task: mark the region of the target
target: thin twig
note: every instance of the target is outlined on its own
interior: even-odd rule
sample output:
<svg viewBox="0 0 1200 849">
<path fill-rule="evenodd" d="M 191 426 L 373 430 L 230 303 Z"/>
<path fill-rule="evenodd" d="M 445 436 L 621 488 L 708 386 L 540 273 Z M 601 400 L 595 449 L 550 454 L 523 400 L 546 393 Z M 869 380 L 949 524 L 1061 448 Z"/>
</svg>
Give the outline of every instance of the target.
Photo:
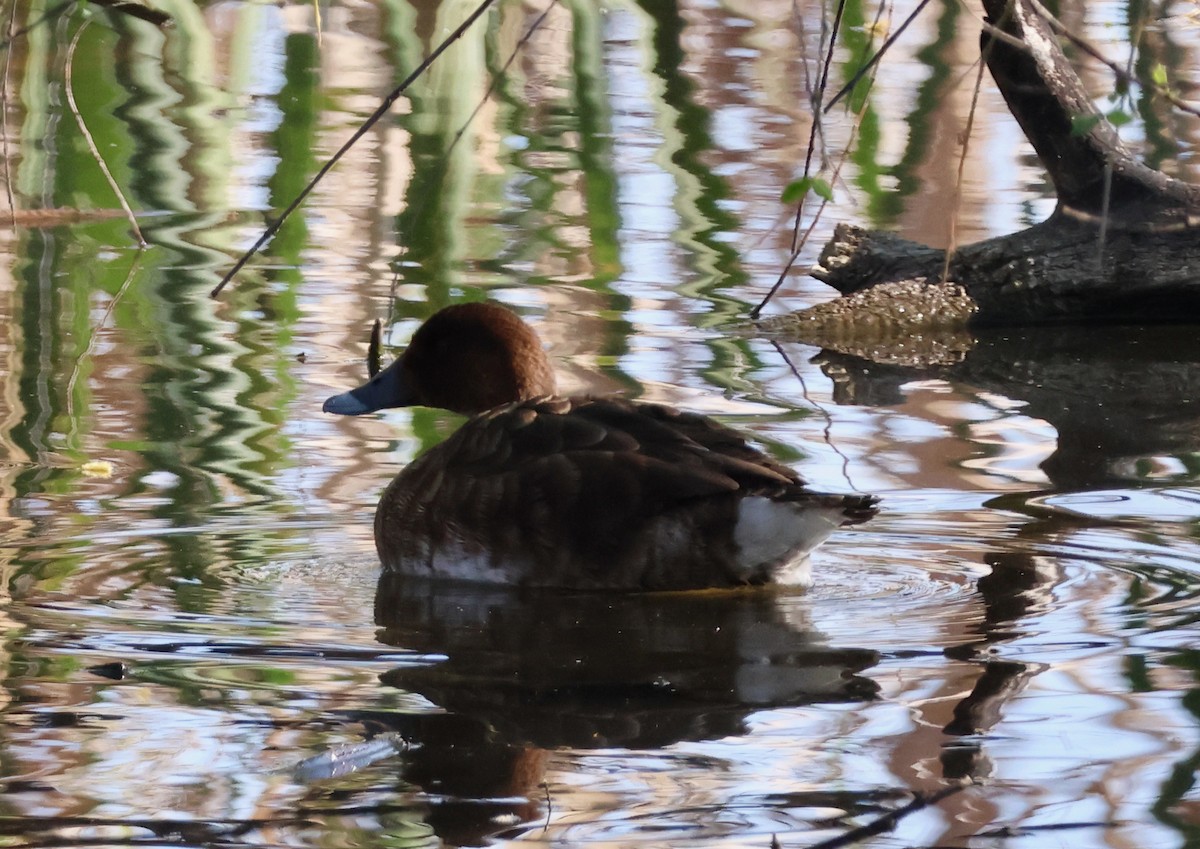
<svg viewBox="0 0 1200 849">
<path fill-rule="evenodd" d="M 835 445 L 832 439 L 833 418 L 829 411 L 824 406 L 809 395 L 807 384 L 803 376 L 778 341 L 771 339 L 771 344 L 799 383 L 801 388 L 801 396 L 819 411 L 824 419 L 825 423 L 823 430 L 824 443 L 842 459 L 842 477 L 850 488 L 856 491 L 861 491 L 854 485 L 849 472 L 850 462 L 848 456 Z"/>
<path fill-rule="evenodd" d="M 804 78 L 804 91 L 813 92 L 813 83 L 811 77 L 807 51 L 805 47 L 807 34 L 805 23 L 805 15 L 799 8 L 797 0 L 793 0 L 791 8 L 792 18 L 800 48 L 797 58 L 800 63 Z M 822 4 L 822 23 L 824 24 L 825 11 L 824 4 Z M 824 37 L 825 27 L 822 26 L 822 40 Z"/>
<path fill-rule="evenodd" d="M 72 422 L 71 431 L 74 435 L 77 425 L 74 412 L 74 389 L 84 362 L 93 352 L 100 334 L 106 326 L 117 305 L 129 288 L 139 266 L 139 261 L 143 248 L 140 247 L 135 254 L 129 270 L 125 279 L 115 295 L 110 300 L 100 321 L 92 331 L 86 347 L 76 359 L 66 388 L 67 408 L 68 419 Z"/>
<path fill-rule="evenodd" d="M 15 200 L 12 188 L 11 162 L 9 146 L 8 113 L 12 50 L 5 51 L 3 75 L 0 79 L 0 145 L 2 149 L 5 191 L 11 226 L 16 230 Z M 9 41 L 11 42 L 19 0 L 12 0 L 7 28 Z"/>
<path fill-rule="evenodd" d="M 828 204 L 827 200 L 823 199 L 804 233 L 795 247 L 791 252 L 786 263 L 773 284 L 759 304 L 754 307 L 749 314 L 750 320 L 757 320 L 761 315 L 762 311 L 781 287 L 807 243 Z M 840 171 L 840 166 L 834 170 L 835 177 Z"/>
<path fill-rule="evenodd" d="M 475 107 L 456 133 L 445 154 L 447 156 L 463 136 L 466 130 L 486 103 L 500 81 L 506 73 L 521 49 L 541 26 L 552 9 L 558 4 L 561 0 L 552 0 L 529 27 L 519 40 L 503 65 L 497 73 L 493 74 L 486 90 Z"/>
<path fill-rule="evenodd" d="M 1103 271 L 1104 263 L 1104 257 L 1109 221 L 1109 214 L 1112 197 L 1113 167 L 1111 160 L 1106 157 L 1104 171 L 1101 211 L 1097 237 L 1097 252 L 1096 257 L 1099 268 Z"/>
<path fill-rule="evenodd" d="M 287 219 L 302 203 L 324 177 L 357 142 L 364 135 L 381 119 L 408 88 L 451 44 L 460 38 L 489 7 L 493 5 L 496 0 L 482 0 L 479 6 L 452 32 L 437 47 L 425 60 L 385 97 L 379 106 L 321 168 L 274 222 L 270 224 L 254 244 L 245 252 L 211 292 L 210 297 L 216 298 L 237 273 L 243 268 L 253 255 L 275 235 Z"/>
<path fill-rule="evenodd" d="M 793 248 L 784 267 L 780 272 L 775 282 L 759 304 L 752 309 L 749 315 L 750 320 L 758 320 L 762 311 L 781 287 L 804 249 L 829 203 L 827 199 L 822 199 L 808 227 Z M 861 126 L 862 117 L 867 107 L 865 101 L 862 108 L 857 115 L 845 148 L 841 153 L 831 175 L 830 186 L 837 183 L 853 142 Z"/>
<path fill-rule="evenodd" d="M 1012 48 L 1025 54 L 1032 55 L 1032 49 L 1028 43 L 998 27 L 981 16 L 975 15 L 977 22 L 981 28 L 981 32 L 993 39 L 1001 42 Z"/>
<path fill-rule="evenodd" d="M 833 97 L 825 107 L 823 111 L 827 113 L 849 92 L 854 88 L 857 84 L 879 61 L 882 57 L 930 2 L 930 0 L 922 0 L 911 14 L 906 18 L 892 35 L 887 39 L 880 48 Z"/>
<path fill-rule="evenodd" d="M 793 230 L 792 243 L 792 252 L 775 282 L 755 308 L 750 310 L 750 320 L 756 320 L 785 282 L 788 275 L 808 244 L 809 238 L 821 221 L 821 217 L 829 204 L 829 200 L 822 198 L 821 202 L 804 232 L 797 240 Z M 841 155 L 830 176 L 829 186 L 836 185 L 841 174 L 842 165 L 846 165 L 846 158 L 850 153 L 850 147 L 858 133 L 859 128 L 863 123 L 863 113 L 868 105 L 864 102 L 856 118 L 851 135 L 846 141 L 846 149 L 841 151 Z M 798 206 L 796 211 L 798 216 L 802 207 Z M 880 6 L 880 17 L 883 13 L 883 6 Z M 876 16 L 875 23 L 881 18 Z M 818 120 L 815 114 L 813 120 Z M 809 145 L 813 144 L 810 138 Z M 829 44 L 833 43 L 832 37 Z"/>
<path fill-rule="evenodd" d="M 4 43 L 0 45 L 0 49 L 8 49 L 17 38 L 26 34 L 43 23 L 54 18 L 68 10 L 76 4 L 76 0 L 66 0 L 45 11 L 41 16 L 15 32 L 10 33 L 9 37 Z"/>
<path fill-rule="evenodd" d="M 1134 83 L 1157 94 L 1182 111 L 1200 117 L 1200 107 L 1190 105 L 1168 89 L 1153 83 L 1147 83 L 1127 72 L 1115 62 L 1107 58 L 1097 47 L 1087 40 L 1073 33 L 1037 0 L 1027 0 L 1031 8 L 1060 36 L 1065 38 L 1081 50 L 1111 70 L 1118 80 L 1127 85 Z"/>
<path fill-rule="evenodd" d="M 949 269 L 957 244 L 958 218 L 961 206 L 965 168 L 982 84 L 983 74 L 989 53 L 994 43 L 989 41 L 978 64 L 978 70 L 966 124 L 963 134 L 960 157 L 957 170 L 950 224 L 949 240 L 945 253 L 941 277 L 941 282 L 946 283 L 949 278 Z"/>
<path fill-rule="evenodd" d="M 822 133 L 821 117 L 822 113 L 821 104 L 828 85 L 828 78 L 845 9 L 845 0 L 839 0 L 831 30 L 819 81 L 812 99 L 813 113 L 802 178 L 809 178 L 818 135 Z M 797 250 L 805 196 L 797 202 L 791 245 L 792 252 Z"/>
<path fill-rule="evenodd" d="M 917 794 L 911 802 L 896 810 L 890 812 L 871 822 L 836 837 L 812 845 L 807 849 L 842 849 L 867 838 L 889 831 L 894 828 L 899 821 L 910 814 L 941 801 L 960 792 L 970 785 L 960 784 L 944 788 L 928 796 Z"/>
<path fill-rule="evenodd" d="M 70 110 L 78 125 L 85 141 L 97 164 L 129 220 L 131 227 L 140 247 L 145 247 L 147 243 L 137 223 L 135 215 L 126 200 L 121 188 L 113 177 L 103 157 L 93 139 L 80 112 L 73 93 L 73 61 L 78 42 L 91 21 L 84 20 L 70 42 L 66 56 L 65 77 L 65 91 Z"/>
</svg>

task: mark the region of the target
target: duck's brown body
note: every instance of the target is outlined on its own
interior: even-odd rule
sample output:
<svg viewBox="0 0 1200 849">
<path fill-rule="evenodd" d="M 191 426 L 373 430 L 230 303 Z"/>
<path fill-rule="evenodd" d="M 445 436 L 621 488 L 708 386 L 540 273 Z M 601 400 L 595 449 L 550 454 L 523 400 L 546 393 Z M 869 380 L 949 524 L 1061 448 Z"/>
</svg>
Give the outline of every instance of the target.
<svg viewBox="0 0 1200 849">
<path fill-rule="evenodd" d="M 375 536 L 383 567 L 400 573 L 508 584 L 581 588 L 688 589 L 782 581 L 807 584 L 807 554 L 838 526 L 865 521 L 876 512 L 874 496 L 822 494 L 808 491 L 799 475 L 748 445 L 738 433 L 710 419 L 661 406 L 611 399 L 554 397 L 550 370 L 531 330 L 506 309 L 474 303 L 441 311 L 420 329 L 406 354 L 366 386 L 325 402 L 327 411 L 355 414 L 386 406 L 428 402 L 469 414 L 503 394 L 512 402 L 478 413 L 448 439 L 407 466 L 385 490 L 376 513 Z M 516 336 L 512 368 L 495 353 L 509 336 Z M 457 357 L 459 374 L 437 372 Z M 486 400 L 472 403 L 472 382 Z"/>
</svg>

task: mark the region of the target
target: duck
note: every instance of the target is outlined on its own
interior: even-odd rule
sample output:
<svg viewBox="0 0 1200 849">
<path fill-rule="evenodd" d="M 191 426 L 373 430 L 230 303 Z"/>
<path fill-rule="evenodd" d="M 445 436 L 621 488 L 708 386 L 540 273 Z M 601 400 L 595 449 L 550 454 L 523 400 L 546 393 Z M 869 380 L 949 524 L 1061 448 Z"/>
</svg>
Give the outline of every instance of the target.
<svg viewBox="0 0 1200 849">
<path fill-rule="evenodd" d="M 443 409 L 469 417 L 451 436 L 413 460 L 386 487 L 375 510 L 374 537 L 384 573 L 487 584 L 577 590 L 678 591 L 776 584 L 807 586 L 812 582 L 809 554 L 837 528 L 863 523 L 877 514 L 879 498 L 868 494 L 834 494 L 811 490 L 797 472 L 767 456 L 737 431 L 706 416 L 655 403 L 636 402 L 617 396 L 562 396 L 557 393 L 553 367 L 534 329 L 510 309 L 485 300 L 442 307 L 419 326 L 403 353 L 363 385 L 325 400 L 323 412 L 351 416 L 416 405 Z"/>
</svg>

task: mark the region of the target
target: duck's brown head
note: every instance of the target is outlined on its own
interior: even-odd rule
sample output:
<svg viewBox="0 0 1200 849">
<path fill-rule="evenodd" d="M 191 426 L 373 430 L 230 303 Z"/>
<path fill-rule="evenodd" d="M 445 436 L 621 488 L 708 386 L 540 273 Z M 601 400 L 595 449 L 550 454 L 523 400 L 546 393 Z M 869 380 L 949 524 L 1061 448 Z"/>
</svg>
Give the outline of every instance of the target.
<svg viewBox="0 0 1200 849">
<path fill-rule="evenodd" d="M 472 415 L 508 403 L 555 393 L 553 370 L 534 331 L 509 309 L 490 303 L 470 303 L 447 307 L 434 314 L 416 331 L 408 348 L 396 361 L 358 388 L 325 400 L 323 411 L 343 415 L 359 415 L 385 408 L 421 405 Z"/>
</svg>

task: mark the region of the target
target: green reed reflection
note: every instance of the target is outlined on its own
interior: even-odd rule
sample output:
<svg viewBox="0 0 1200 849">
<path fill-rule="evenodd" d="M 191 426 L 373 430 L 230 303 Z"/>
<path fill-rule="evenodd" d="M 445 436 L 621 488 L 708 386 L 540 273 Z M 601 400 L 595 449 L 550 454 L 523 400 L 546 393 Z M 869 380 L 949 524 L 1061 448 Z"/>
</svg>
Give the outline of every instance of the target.
<svg viewBox="0 0 1200 849">
<path fill-rule="evenodd" d="M 932 144 L 932 135 L 937 128 L 936 113 L 943 108 L 948 90 L 954 81 L 948 55 L 956 41 L 961 11 L 956 3 L 940 4 L 934 40 L 915 54 L 930 73 L 918 88 L 914 108 L 907 119 L 908 139 L 899 161 L 887 167 L 880 160 L 882 141 L 879 116 L 868 103 L 864 111 L 857 144 L 851 154 L 858 176 L 856 183 L 868 198 L 867 206 L 873 226 L 884 228 L 893 227 L 906 207 L 906 200 L 921 188 L 920 167 L 927 162 Z M 843 70 L 848 80 L 877 46 L 866 28 L 867 14 L 875 14 L 860 3 L 847 3 L 841 35 L 850 57 Z M 894 187 L 884 185 L 880 180 L 885 174 L 895 179 Z M 867 83 L 864 79 L 857 88 L 866 95 Z"/>
<path fill-rule="evenodd" d="M 83 33 L 71 65 L 61 35 L 77 32 L 84 20 L 76 14 L 32 30 L 19 77 L 24 109 L 14 193 L 20 209 L 63 207 L 80 210 L 84 224 L 32 231 L 20 241 L 16 262 L 17 384 L 21 411 L 6 440 L 35 463 L 14 475 L 13 494 L 45 499 L 49 525 L 68 537 L 101 533 L 140 511 L 158 527 L 196 528 L 228 509 L 231 495 L 241 512 L 289 513 L 294 508 L 273 482 L 291 448 L 282 430 L 295 389 L 286 354 L 297 309 L 298 272 L 247 285 L 233 298 L 228 321 L 205 296 L 215 272 L 227 262 L 224 203 L 229 194 L 231 153 L 209 80 L 215 44 L 203 18 L 182 8 L 169 38 L 153 26 L 121 19 L 111 29 L 93 21 Z M 284 119 L 273 141 L 287 165 L 277 170 L 278 194 L 291 194 L 312 168 L 311 148 L 315 53 L 310 35 L 289 42 L 290 55 L 279 100 Z M 211 565 L 247 557 L 275 544 L 238 541 L 216 546 L 194 533 L 159 535 L 155 574 L 203 578 Z M 116 199 L 64 103 L 69 67 L 81 118 L 112 175 L 136 210 L 154 212 L 140 221 L 153 249 L 136 257 L 127 221 L 114 211 Z M 31 569 L 48 579 L 74 561 L 39 546 L 29 551 Z M 118 461 L 111 480 L 86 484 L 79 470 L 84 461 L 109 457 Z M 293 222 L 275 244 L 297 267 L 307 233 Z M 129 498 L 147 500 L 146 474 L 171 482 L 135 511 Z M 75 509 L 84 491 L 103 491 L 99 509 Z"/>
<path fill-rule="evenodd" d="M 713 302 L 714 310 L 701 321 L 711 325 L 741 317 L 747 312 L 744 301 L 721 296 L 720 291 L 742 285 L 746 280 L 737 251 L 730 245 L 714 238 L 719 233 L 735 229 L 737 223 L 733 215 L 720 207 L 720 201 L 730 195 L 726 181 L 705 164 L 703 157 L 713 146 L 709 128 L 710 112 L 691 98 L 694 86 L 683 72 L 685 56 L 682 45 L 684 21 L 674 0 L 638 0 L 639 5 L 653 20 L 653 70 L 664 86 L 660 114 L 672 116 L 671 133 L 666 140 L 677 183 L 675 205 L 685 220 L 673 237 L 690 248 L 692 280 L 663 281 L 694 296 L 702 296 Z"/>
</svg>

